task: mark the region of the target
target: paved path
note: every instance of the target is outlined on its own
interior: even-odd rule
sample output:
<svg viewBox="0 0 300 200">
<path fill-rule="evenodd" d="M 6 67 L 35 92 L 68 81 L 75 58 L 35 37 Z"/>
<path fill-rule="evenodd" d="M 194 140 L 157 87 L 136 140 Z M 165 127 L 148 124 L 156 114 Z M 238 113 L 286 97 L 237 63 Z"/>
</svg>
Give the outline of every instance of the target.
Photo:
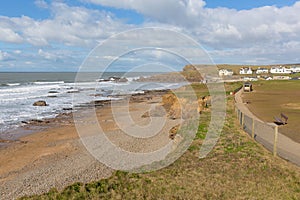
<svg viewBox="0 0 300 200">
<path fill-rule="evenodd" d="M 277 153 L 281 157 L 294 163 L 299 166 L 300 166 L 300 143 L 298 143 L 292 140 L 286 136 L 280 133 L 278 133 Z M 273 129 L 272 125 L 268 124 L 264 122 L 252 113 L 243 102 L 242 95 L 243 91 L 241 90 L 237 92 L 235 96 L 236 106 L 239 110 L 249 117 L 255 120 L 257 125 L 258 124 L 262 127 L 264 127 L 264 130 L 269 129 L 269 130 Z M 256 129 L 261 131 L 254 131 L 256 135 L 255 140 L 263 145 L 268 149 L 273 152 L 274 134 L 272 134 L 272 131 L 262 131 L 263 129 Z"/>
</svg>

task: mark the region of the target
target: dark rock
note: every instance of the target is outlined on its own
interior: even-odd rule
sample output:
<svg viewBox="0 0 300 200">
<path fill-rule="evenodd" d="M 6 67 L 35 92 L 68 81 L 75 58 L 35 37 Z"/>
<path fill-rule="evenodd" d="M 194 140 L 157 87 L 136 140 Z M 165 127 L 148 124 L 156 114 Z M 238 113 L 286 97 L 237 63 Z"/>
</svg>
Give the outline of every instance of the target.
<svg viewBox="0 0 300 200">
<path fill-rule="evenodd" d="M 169 138 L 172 140 L 174 140 L 177 133 L 180 127 L 180 124 L 179 124 L 175 126 L 170 129 L 169 134 Z"/>
<path fill-rule="evenodd" d="M 149 111 L 146 112 L 140 117 L 145 118 L 149 118 L 150 116 L 150 115 Z"/>
<path fill-rule="evenodd" d="M 52 94 L 56 94 L 60 92 L 56 91 L 49 91 L 48 93 Z"/>
<path fill-rule="evenodd" d="M 79 93 L 79 90 L 71 90 L 66 93 Z"/>
<path fill-rule="evenodd" d="M 45 121 L 37 119 L 33 119 L 29 121 L 31 122 L 29 123 L 43 123 L 43 122 L 47 123 L 47 121 Z"/>
<path fill-rule="evenodd" d="M 37 101 L 32 105 L 35 106 L 47 106 L 49 105 L 45 102 L 47 101 Z"/>
</svg>

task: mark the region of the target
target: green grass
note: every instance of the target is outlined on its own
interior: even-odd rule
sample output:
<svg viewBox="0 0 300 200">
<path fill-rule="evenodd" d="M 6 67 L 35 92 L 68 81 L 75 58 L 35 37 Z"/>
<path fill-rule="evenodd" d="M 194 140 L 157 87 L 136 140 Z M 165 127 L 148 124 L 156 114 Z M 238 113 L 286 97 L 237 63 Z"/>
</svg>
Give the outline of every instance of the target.
<svg viewBox="0 0 300 200">
<path fill-rule="evenodd" d="M 210 112 L 204 112 L 201 116 L 199 128 L 195 139 L 187 152 L 171 165 L 158 171 L 138 174 L 116 171 L 110 178 L 86 184 L 76 183 L 66 188 L 62 191 L 58 191 L 54 189 L 45 194 L 28 197 L 24 197 L 21 199 L 133 199 L 300 199 L 300 173 L 298 168 L 278 158 L 273 157 L 271 154 L 245 134 L 241 129 L 238 124 L 233 111 L 233 96 L 228 96 L 227 118 L 220 138 L 213 151 L 209 153 L 207 157 L 203 159 L 199 159 L 199 148 L 205 137 L 210 119 Z M 225 86 L 228 91 L 234 90 L 238 84 L 230 84 Z M 201 96 L 204 94 L 197 94 Z"/>
</svg>

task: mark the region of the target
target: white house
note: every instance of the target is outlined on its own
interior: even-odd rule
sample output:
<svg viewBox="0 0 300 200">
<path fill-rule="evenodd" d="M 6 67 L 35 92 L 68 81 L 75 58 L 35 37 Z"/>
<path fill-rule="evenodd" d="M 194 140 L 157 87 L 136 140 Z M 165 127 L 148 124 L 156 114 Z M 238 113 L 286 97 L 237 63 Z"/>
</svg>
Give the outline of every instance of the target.
<svg viewBox="0 0 300 200">
<path fill-rule="evenodd" d="M 249 67 L 250 68 L 247 67 L 245 68 L 241 68 L 239 73 L 242 74 L 253 74 L 253 72 L 251 68 Z"/>
<path fill-rule="evenodd" d="M 292 79 L 288 76 L 273 76 L 273 80 L 289 80 Z"/>
<path fill-rule="evenodd" d="M 265 78 L 265 80 L 273 80 L 273 78 L 272 77 L 269 77 Z"/>
<path fill-rule="evenodd" d="M 291 69 L 289 68 L 283 67 L 279 66 L 281 67 L 272 67 L 270 71 L 270 73 L 275 74 L 288 74 L 292 73 Z"/>
<path fill-rule="evenodd" d="M 219 76 L 232 76 L 233 75 L 233 71 L 230 69 L 220 69 L 219 72 Z"/>
<path fill-rule="evenodd" d="M 259 68 L 256 70 L 256 74 L 265 74 L 269 73 L 269 70 L 266 68 Z"/>
<path fill-rule="evenodd" d="M 294 66 L 290 68 L 293 73 L 299 73 L 300 71 L 300 66 Z"/>
</svg>

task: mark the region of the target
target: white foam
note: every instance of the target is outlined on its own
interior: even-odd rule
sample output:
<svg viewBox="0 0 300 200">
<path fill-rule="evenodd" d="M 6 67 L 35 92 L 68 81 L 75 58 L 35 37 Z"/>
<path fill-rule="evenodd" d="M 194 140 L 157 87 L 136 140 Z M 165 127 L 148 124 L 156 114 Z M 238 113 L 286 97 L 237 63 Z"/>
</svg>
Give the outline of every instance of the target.
<svg viewBox="0 0 300 200">
<path fill-rule="evenodd" d="M 8 83 L 5 85 L 10 86 L 19 86 L 21 84 L 19 83 Z"/>
<path fill-rule="evenodd" d="M 44 81 L 46 82 L 40 81 L 36 81 L 38 82 L 33 82 L 34 84 L 41 85 L 55 84 L 62 84 L 65 82 L 63 81 L 58 81 L 48 82 Z"/>
<path fill-rule="evenodd" d="M 77 105 L 93 101 L 106 100 L 116 100 L 120 98 L 114 98 L 103 96 L 95 96 L 95 94 L 101 94 L 105 95 L 114 94 L 131 94 L 144 93 L 143 90 L 160 89 L 165 89 L 169 87 L 176 87 L 176 84 L 149 84 L 134 82 L 134 78 L 128 78 L 129 81 L 125 83 L 107 82 L 91 82 L 65 83 L 64 81 L 54 82 L 39 82 L 19 84 L 20 83 L 9 83 L 15 85 L 0 87 L 0 117 L 1 129 L 0 133 L 17 125 L 21 125 L 20 121 L 27 121 L 31 119 L 41 119 L 53 117 L 62 112 L 63 108 L 72 108 Z M 33 103 L 39 100 L 45 100 L 49 106 L 43 107 L 37 107 L 33 106 Z M 56 91 L 59 93 L 49 93 L 49 91 Z M 75 91 L 80 93 L 70 93 Z M 48 97 L 52 95 L 57 97 Z"/>
</svg>

